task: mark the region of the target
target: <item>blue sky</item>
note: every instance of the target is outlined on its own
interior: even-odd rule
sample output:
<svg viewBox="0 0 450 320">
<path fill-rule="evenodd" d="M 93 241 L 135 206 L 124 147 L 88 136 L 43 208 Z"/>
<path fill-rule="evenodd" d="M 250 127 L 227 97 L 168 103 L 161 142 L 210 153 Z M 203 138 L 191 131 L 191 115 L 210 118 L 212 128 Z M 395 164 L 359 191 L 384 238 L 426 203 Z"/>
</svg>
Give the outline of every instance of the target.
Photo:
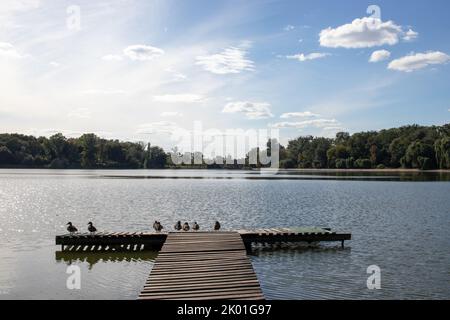
<svg viewBox="0 0 450 320">
<path fill-rule="evenodd" d="M 126 0 L 99 1 L 4 0 L 0 5 L 0 131 L 44 135 L 60 132 L 73 137 L 85 132 L 94 132 L 108 138 L 150 141 L 167 147 L 171 146 L 170 133 L 179 128 L 191 130 L 195 121 L 201 121 L 204 128 L 231 129 L 278 128 L 284 143 L 290 138 L 302 135 L 332 136 L 339 131 L 353 132 L 394 127 L 408 124 L 439 125 L 450 122 L 450 20 L 447 16 L 450 11 L 450 4 L 447 0 L 421 1 L 230 1 L 182 0 L 148 1 Z M 378 5 L 381 15 L 367 13 L 368 5 Z"/>
</svg>

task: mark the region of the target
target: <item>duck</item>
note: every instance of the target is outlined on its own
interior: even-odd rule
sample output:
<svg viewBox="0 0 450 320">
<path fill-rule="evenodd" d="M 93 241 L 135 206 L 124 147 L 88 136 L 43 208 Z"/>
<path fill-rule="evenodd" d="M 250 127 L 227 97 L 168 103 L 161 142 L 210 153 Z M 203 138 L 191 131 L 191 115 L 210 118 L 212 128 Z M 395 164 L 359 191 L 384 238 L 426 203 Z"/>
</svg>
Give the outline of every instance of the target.
<svg viewBox="0 0 450 320">
<path fill-rule="evenodd" d="M 220 230 L 221 226 L 219 222 L 217 221 L 216 221 L 214 226 L 214 230 L 216 231 Z"/>
<path fill-rule="evenodd" d="M 97 230 L 91 221 L 90 223 L 89 221 L 88 226 L 88 230 L 90 233 L 94 233 L 98 231 Z"/>
<path fill-rule="evenodd" d="M 155 231 L 160 232 L 163 228 L 163 227 L 160 222 L 155 220 L 155 221 L 153 225 L 153 229 L 154 227 Z"/>
<path fill-rule="evenodd" d="M 67 231 L 72 234 L 73 233 L 77 232 L 79 230 L 74 226 L 73 226 L 72 222 L 68 222 L 67 224 L 68 228 L 67 226 Z"/>
<path fill-rule="evenodd" d="M 195 220 L 192 227 L 192 228 L 194 231 L 198 231 L 200 228 L 197 222 Z"/>
<path fill-rule="evenodd" d="M 175 224 L 174 228 L 175 230 L 180 231 L 182 228 L 181 221 L 179 221 Z"/>
<path fill-rule="evenodd" d="M 187 231 L 186 232 L 190 230 L 190 227 L 188 223 L 186 221 L 183 226 L 183 231 Z"/>
</svg>

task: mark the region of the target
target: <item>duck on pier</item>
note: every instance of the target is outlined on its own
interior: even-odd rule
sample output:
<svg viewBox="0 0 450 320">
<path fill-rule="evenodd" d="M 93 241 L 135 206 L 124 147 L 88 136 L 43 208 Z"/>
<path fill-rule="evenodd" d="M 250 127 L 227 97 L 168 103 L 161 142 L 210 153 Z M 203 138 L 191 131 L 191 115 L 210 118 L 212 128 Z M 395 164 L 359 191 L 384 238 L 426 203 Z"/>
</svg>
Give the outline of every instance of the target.
<svg viewBox="0 0 450 320">
<path fill-rule="evenodd" d="M 183 231 L 187 232 L 188 231 L 190 230 L 190 227 L 188 223 L 186 221 L 183 226 Z"/>
<path fill-rule="evenodd" d="M 214 230 L 216 231 L 220 230 L 221 226 L 219 222 L 217 221 L 216 221 L 214 226 Z"/>
<path fill-rule="evenodd" d="M 183 228 L 182 227 L 181 221 L 179 221 L 175 224 L 174 228 L 175 230 L 179 231 Z"/>
<path fill-rule="evenodd" d="M 155 221 L 153 225 L 153 228 L 156 229 L 154 230 L 158 232 L 162 231 L 163 227 L 164 228 L 159 221 Z"/>
<path fill-rule="evenodd" d="M 195 220 L 194 223 L 192 227 L 192 228 L 194 231 L 198 231 L 200 228 L 197 222 Z"/>
<path fill-rule="evenodd" d="M 70 233 L 74 233 L 78 231 L 78 229 L 74 226 L 73 225 L 71 222 L 68 222 L 67 224 L 68 228 L 67 226 L 67 231 Z"/>
<path fill-rule="evenodd" d="M 89 221 L 88 226 L 88 230 L 90 233 L 94 233 L 98 231 L 97 230 L 91 221 L 90 223 Z"/>
</svg>

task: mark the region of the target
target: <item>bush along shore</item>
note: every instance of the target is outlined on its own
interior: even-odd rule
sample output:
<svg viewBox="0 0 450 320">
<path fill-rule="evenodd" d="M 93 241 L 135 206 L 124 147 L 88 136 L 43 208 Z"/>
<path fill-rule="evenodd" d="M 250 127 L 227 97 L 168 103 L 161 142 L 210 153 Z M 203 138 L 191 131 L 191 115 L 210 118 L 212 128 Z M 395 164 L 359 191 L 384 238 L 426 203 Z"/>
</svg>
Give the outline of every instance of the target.
<svg viewBox="0 0 450 320">
<path fill-rule="evenodd" d="M 440 170 L 450 169 L 450 123 L 442 126 L 422 126 L 414 125 L 384 130 L 363 132 L 351 134 L 344 132 L 337 133 L 335 138 L 303 136 L 290 140 L 286 146 L 280 146 L 280 167 L 286 169 L 399 169 Z M 257 168 L 262 166 L 248 164 L 248 156 L 240 162 L 236 160 L 223 164 L 179 165 L 173 164 L 171 156 L 177 149 L 167 152 L 160 147 L 141 142 L 130 142 L 103 139 L 93 134 L 85 134 L 77 138 L 67 138 L 61 134 L 56 134 L 48 138 L 17 134 L 0 134 L 0 168 L 42 168 L 65 169 L 144 169 L 183 168 L 244 169 Z M 268 141 L 266 151 L 270 152 L 270 145 L 278 141 Z M 194 153 L 187 156 L 194 159 Z M 256 149 L 256 153 L 263 150 Z"/>
</svg>

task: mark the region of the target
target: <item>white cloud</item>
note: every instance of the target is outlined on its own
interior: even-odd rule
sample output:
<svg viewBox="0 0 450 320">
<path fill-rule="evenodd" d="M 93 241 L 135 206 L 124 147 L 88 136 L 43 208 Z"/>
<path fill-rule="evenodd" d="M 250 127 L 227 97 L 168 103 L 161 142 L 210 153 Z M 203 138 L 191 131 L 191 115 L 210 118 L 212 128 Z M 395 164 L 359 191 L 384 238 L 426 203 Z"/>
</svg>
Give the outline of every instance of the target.
<svg viewBox="0 0 450 320">
<path fill-rule="evenodd" d="M 436 51 L 435 52 L 431 52 L 412 54 L 403 57 L 392 61 L 388 64 L 388 69 L 406 72 L 410 72 L 427 67 L 429 65 L 433 65 L 442 64 L 446 63 L 450 61 L 450 56 L 442 52 Z"/>
<path fill-rule="evenodd" d="M 139 134 L 172 134 L 180 130 L 183 130 L 178 127 L 177 123 L 169 121 L 158 121 L 160 122 L 156 122 L 140 125 L 135 133 Z"/>
<path fill-rule="evenodd" d="M 196 56 L 196 64 L 203 67 L 204 70 L 211 72 L 215 74 L 235 74 L 240 73 L 244 71 L 249 71 L 253 70 L 254 62 L 246 58 L 247 54 L 247 51 L 240 48 L 233 47 L 229 47 L 224 50 L 220 53 L 204 56 Z"/>
<path fill-rule="evenodd" d="M 26 131 L 25 133 L 28 134 L 36 136 L 42 136 L 49 137 L 56 134 L 60 133 L 64 135 L 65 137 L 72 138 L 80 137 L 83 133 L 78 131 L 62 129 L 62 128 L 47 128 L 43 129 L 31 129 Z M 94 132 L 92 132 L 96 134 L 98 133 Z"/>
<path fill-rule="evenodd" d="M 132 60 L 141 61 L 145 61 L 152 60 L 164 54 L 164 50 L 152 46 L 142 45 L 133 45 L 124 49 L 124 55 L 131 59 Z"/>
<path fill-rule="evenodd" d="M 161 115 L 163 117 L 181 117 L 183 114 L 179 112 L 162 112 Z"/>
<path fill-rule="evenodd" d="M 107 61 L 122 61 L 123 59 L 121 55 L 109 54 L 110 55 L 106 55 L 102 57 L 102 60 Z"/>
<path fill-rule="evenodd" d="M 169 94 L 167 95 L 158 95 L 153 97 L 154 101 L 168 103 L 191 103 L 200 102 L 204 100 L 205 99 L 202 95 L 192 94 Z"/>
<path fill-rule="evenodd" d="M 68 115 L 69 118 L 88 119 L 91 118 L 91 113 L 88 108 L 79 108 L 70 112 Z"/>
<path fill-rule="evenodd" d="M 344 128 L 340 126 L 332 126 L 328 127 L 324 127 L 323 130 L 327 131 L 331 131 L 340 132 L 345 131 L 345 128 Z"/>
<path fill-rule="evenodd" d="M 302 53 L 300 54 L 286 56 L 286 58 L 290 59 L 294 59 L 302 62 L 310 60 L 313 60 L 323 58 L 330 55 L 331 54 L 325 53 L 316 53 L 316 52 L 314 53 L 306 54 L 306 55 Z"/>
<path fill-rule="evenodd" d="M 338 121 L 334 119 L 314 119 L 312 120 L 308 120 L 296 122 L 279 122 L 271 125 L 271 127 L 276 128 L 294 128 L 301 129 L 309 127 L 323 128 L 328 127 L 339 125 Z"/>
<path fill-rule="evenodd" d="M 185 74 L 178 72 L 172 68 L 171 67 L 167 68 L 164 70 L 172 75 L 172 81 L 177 82 L 178 82 L 182 81 L 187 80 L 188 77 Z"/>
<path fill-rule="evenodd" d="M 385 50 L 378 50 L 373 52 L 369 60 L 369 62 L 375 63 L 378 62 L 386 60 L 390 58 L 391 54 L 389 51 Z"/>
<path fill-rule="evenodd" d="M 57 62 L 53 61 L 49 63 L 50 65 L 51 66 L 55 68 L 57 68 L 61 66 L 61 64 Z"/>
<path fill-rule="evenodd" d="M 419 34 L 411 29 L 409 29 L 405 34 L 403 38 L 403 40 L 407 41 L 411 41 L 416 39 L 417 38 Z"/>
<path fill-rule="evenodd" d="M 20 53 L 19 52 L 12 44 L 4 42 L 0 42 L 0 56 L 4 56 L 5 57 L 19 59 L 25 57 L 25 56 Z"/>
<path fill-rule="evenodd" d="M 82 91 L 82 94 L 85 95 L 122 95 L 127 93 L 126 91 L 122 90 L 104 89 L 92 89 L 88 90 Z"/>
<path fill-rule="evenodd" d="M 177 81 L 175 82 L 187 80 L 189 78 L 184 74 L 175 72 L 174 74 L 173 72 L 173 81 Z"/>
<path fill-rule="evenodd" d="M 295 26 L 291 25 L 288 25 L 284 27 L 283 30 L 286 31 L 291 31 L 295 29 Z"/>
<path fill-rule="evenodd" d="M 0 4 L 0 13 L 19 11 L 25 11 L 38 8 L 40 5 L 41 0 L 2 0 Z"/>
<path fill-rule="evenodd" d="M 222 112 L 225 113 L 243 113 L 249 119 L 264 119 L 268 118 L 273 117 L 270 109 L 271 105 L 269 103 L 263 102 L 235 101 L 237 102 L 231 102 L 226 104 Z"/>
<path fill-rule="evenodd" d="M 307 112 L 300 112 L 284 113 L 279 117 L 283 119 L 296 118 L 309 118 L 320 117 L 320 115 L 318 114 L 313 113 L 309 111 L 305 111 Z"/>
<path fill-rule="evenodd" d="M 398 43 L 400 38 L 404 33 L 401 26 L 397 25 L 391 21 L 384 22 L 379 19 L 369 17 L 365 17 L 360 19 L 355 19 L 352 23 L 343 25 L 336 28 L 330 28 L 325 29 L 320 32 L 320 42 L 321 46 L 335 48 L 341 47 L 344 48 L 367 48 L 385 45 L 394 45 Z"/>
</svg>

